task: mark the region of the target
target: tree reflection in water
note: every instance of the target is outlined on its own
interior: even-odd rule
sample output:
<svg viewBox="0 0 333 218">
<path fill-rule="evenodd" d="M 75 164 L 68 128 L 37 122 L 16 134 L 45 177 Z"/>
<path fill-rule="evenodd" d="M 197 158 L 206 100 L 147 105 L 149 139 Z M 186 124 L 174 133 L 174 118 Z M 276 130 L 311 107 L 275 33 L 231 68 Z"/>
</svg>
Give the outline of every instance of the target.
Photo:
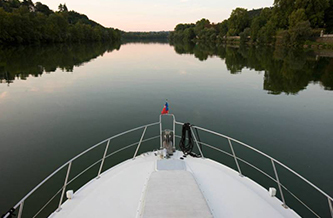
<svg viewBox="0 0 333 218">
<path fill-rule="evenodd" d="M 296 94 L 300 91 L 306 89 L 309 83 L 318 83 L 326 89 L 324 90 L 333 90 L 333 59 L 324 57 L 316 57 L 313 51 L 306 52 L 302 50 L 297 50 L 269 47 L 223 46 L 225 45 L 216 46 L 213 44 L 203 44 L 183 43 L 181 44 L 173 44 L 175 51 L 179 54 L 192 54 L 201 61 L 204 61 L 213 56 L 217 56 L 224 60 L 227 67 L 231 74 L 241 73 L 243 68 L 251 69 L 258 71 L 264 71 L 264 80 L 263 89 L 268 91 L 269 94 L 279 94 L 283 93 L 290 94 Z"/>
<path fill-rule="evenodd" d="M 229 46 L 209 44 L 180 43 L 182 44 L 173 44 L 176 53 L 181 54 L 191 54 L 203 62 L 210 57 L 216 56 L 224 60 L 227 68 L 231 74 L 241 73 L 244 68 L 259 71 L 264 71 L 264 80 L 263 89 L 268 91 L 269 94 L 296 94 L 300 91 L 306 89 L 309 83 L 319 83 L 326 90 L 333 90 L 333 58 L 323 57 L 317 57 L 313 51 L 307 51 L 268 47 Z M 0 83 L 12 83 L 15 79 L 19 78 L 23 80 L 30 76 L 38 77 L 44 73 L 54 72 L 58 69 L 69 72 L 72 72 L 75 66 L 79 66 L 115 49 L 120 50 L 120 44 L 91 43 L 93 44 L 58 44 L 47 46 L 37 46 L 29 47 L 25 46 L 8 48 L 4 47 L 0 48 Z"/>
<path fill-rule="evenodd" d="M 0 48 L 0 83 L 12 83 L 15 79 L 19 78 L 23 80 L 30 76 L 34 76 L 36 77 L 41 76 L 44 72 L 48 73 L 56 71 L 58 68 L 67 72 L 72 72 L 75 66 L 79 66 L 96 58 L 106 52 L 110 52 L 115 49 L 120 50 L 120 44 L 90 43 L 91 44 L 84 43 L 86 44 L 57 44 L 46 46 L 30 46 L 8 47 L 4 47 Z"/>
</svg>

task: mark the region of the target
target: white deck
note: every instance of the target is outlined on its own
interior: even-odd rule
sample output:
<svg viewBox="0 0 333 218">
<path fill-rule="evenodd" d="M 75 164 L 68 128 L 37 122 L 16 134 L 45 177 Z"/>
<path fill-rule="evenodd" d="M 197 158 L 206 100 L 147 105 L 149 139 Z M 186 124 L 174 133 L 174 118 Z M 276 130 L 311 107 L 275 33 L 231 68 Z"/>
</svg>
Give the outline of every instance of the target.
<svg viewBox="0 0 333 218">
<path fill-rule="evenodd" d="M 159 157 L 152 153 L 139 156 L 134 160 L 128 160 L 103 173 L 100 179 L 94 179 L 74 193 L 74 198 L 63 203 L 61 211 L 53 213 L 50 217 L 54 218 L 114 217 L 220 217 L 299 217 L 293 210 L 283 208 L 281 201 L 274 197 L 270 197 L 268 191 L 251 180 L 245 177 L 240 177 L 237 172 L 212 160 L 188 157 L 184 160 L 179 160 L 180 152 L 177 152 L 172 159 L 158 161 Z"/>
</svg>

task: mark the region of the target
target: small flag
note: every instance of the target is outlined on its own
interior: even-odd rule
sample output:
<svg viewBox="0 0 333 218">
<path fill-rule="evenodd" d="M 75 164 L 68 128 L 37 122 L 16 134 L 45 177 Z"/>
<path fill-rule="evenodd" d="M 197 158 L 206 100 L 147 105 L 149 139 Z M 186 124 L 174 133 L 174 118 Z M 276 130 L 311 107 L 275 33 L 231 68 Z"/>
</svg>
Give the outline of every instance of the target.
<svg viewBox="0 0 333 218">
<path fill-rule="evenodd" d="M 168 102 L 166 102 L 161 113 L 162 114 L 168 114 L 169 112 Z"/>
</svg>

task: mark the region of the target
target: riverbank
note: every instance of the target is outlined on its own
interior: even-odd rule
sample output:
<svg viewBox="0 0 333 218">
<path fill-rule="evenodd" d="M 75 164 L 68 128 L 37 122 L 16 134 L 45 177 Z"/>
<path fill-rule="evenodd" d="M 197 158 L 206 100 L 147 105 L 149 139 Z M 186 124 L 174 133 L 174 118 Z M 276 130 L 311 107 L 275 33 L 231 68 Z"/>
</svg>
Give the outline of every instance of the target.
<svg viewBox="0 0 333 218">
<path fill-rule="evenodd" d="M 271 46 L 289 48 L 293 49 L 298 48 L 310 49 L 315 50 L 326 50 L 326 52 L 330 51 L 333 56 L 333 37 L 319 37 L 314 39 L 310 41 L 310 40 L 305 41 L 304 44 L 301 44 L 297 46 L 287 46 L 280 44 L 276 43 L 272 43 L 260 44 L 250 41 L 250 37 L 246 42 L 242 42 L 240 36 L 232 36 L 230 37 L 226 37 L 221 40 L 220 41 L 224 42 L 221 44 L 232 45 L 236 45 L 245 44 L 249 46 Z M 196 42 L 199 43 L 201 42 Z"/>
</svg>

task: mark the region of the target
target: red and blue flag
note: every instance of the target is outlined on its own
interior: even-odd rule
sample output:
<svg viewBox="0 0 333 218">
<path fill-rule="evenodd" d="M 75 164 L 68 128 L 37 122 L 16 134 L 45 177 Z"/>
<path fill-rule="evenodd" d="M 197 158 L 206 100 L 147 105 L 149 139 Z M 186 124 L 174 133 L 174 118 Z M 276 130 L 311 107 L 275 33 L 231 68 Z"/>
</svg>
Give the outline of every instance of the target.
<svg viewBox="0 0 333 218">
<path fill-rule="evenodd" d="M 168 114 L 169 112 L 168 102 L 166 102 L 161 113 L 162 114 Z"/>
</svg>

